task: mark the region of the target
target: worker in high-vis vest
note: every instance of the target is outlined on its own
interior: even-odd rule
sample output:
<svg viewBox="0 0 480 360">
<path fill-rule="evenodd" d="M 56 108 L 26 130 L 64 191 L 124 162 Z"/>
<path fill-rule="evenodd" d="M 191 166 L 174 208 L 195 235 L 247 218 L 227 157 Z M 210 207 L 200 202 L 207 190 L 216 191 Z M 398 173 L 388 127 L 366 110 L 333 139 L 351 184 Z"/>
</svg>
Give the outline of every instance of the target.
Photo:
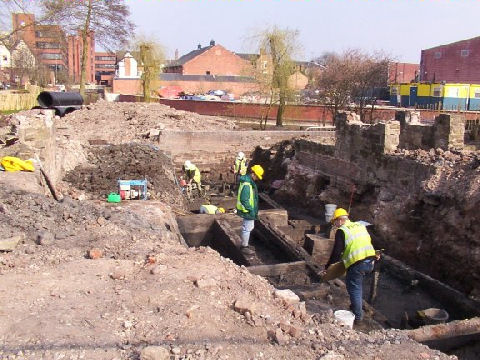
<svg viewBox="0 0 480 360">
<path fill-rule="evenodd" d="M 200 171 L 191 161 L 187 160 L 186 160 L 183 167 L 186 177 L 187 183 L 191 185 L 192 181 L 196 183 L 199 190 L 201 189 L 201 176 Z"/>
<path fill-rule="evenodd" d="M 253 254 L 253 250 L 249 246 L 250 233 L 254 228 L 254 222 L 258 216 L 258 190 L 255 181 L 263 179 L 264 169 L 259 165 L 253 165 L 250 170 L 250 173 L 240 176 L 240 180 L 237 198 L 236 210 L 238 215 L 243 218 L 241 233 L 241 251 L 247 254 Z"/>
<path fill-rule="evenodd" d="M 331 221 L 338 229 L 335 234 L 335 240 L 333 249 L 330 258 L 325 267 L 326 270 L 332 264 L 341 260 L 345 266 L 346 272 L 346 286 L 350 299 L 351 304 L 350 308 L 355 316 L 355 323 L 359 324 L 363 321 L 362 298 L 363 284 L 364 276 L 372 272 L 376 258 L 376 252 L 372 245 L 371 238 L 365 226 L 357 222 L 350 221 L 346 210 L 342 208 L 337 208 L 334 213 Z"/>
<path fill-rule="evenodd" d="M 200 205 L 200 211 L 199 209 L 200 214 L 211 214 L 209 215 L 225 213 L 225 209 L 221 207 L 218 207 L 214 205 L 210 204 Z"/>
<path fill-rule="evenodd" d="M 247 171 L 247 161 L 243 152 L 239 152 L 236 157 L 235 160 L 233 168 L 234 172 L 235 182 L 235 186 L 238 186 L 240 176 L 246 175 Z"/>
</svg>

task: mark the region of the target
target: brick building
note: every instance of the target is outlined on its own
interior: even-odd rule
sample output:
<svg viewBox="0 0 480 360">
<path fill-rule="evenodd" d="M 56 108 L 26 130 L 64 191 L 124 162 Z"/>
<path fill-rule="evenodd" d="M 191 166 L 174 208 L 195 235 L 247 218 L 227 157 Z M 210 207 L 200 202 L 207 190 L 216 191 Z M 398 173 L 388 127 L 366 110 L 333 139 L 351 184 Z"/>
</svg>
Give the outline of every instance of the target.
<svg viewBox="0 0 480 360">
<path fill-rule="evenodd" d="M 417 80 L 419 75 L 420 66 L 419 64 L 409 63 L 393 62 L 389 64 L 389 70 L 388 68 L 389 75 L 388 84 L 408 83 Z"/>
<path fill-rule="evenodd" d="M 95 52 L 95 79 L 98 84 L 103 85 L 112 86 L 114 75 L 115 77 L 116 65 L 117 61 L 115 53 L 103 52 Z"/>
<path fill-rule="evenodd" d="M 188 93 L 204 93 L 210 90 L 224 90 L 236 97 L 248 92 L 260 90 L 254 75 L 272 72 L 271 63 L 267 55 L 263 53 L 257 54 L 238 54 L 230 51 L 212 40 L 208 46 L 204 47 L 198 44 L 198 48 L 175 60 L 167 62 L 154 87 L 172 87 L 179 88 Z M 129 76 L 120 76 L 121 73 L 126 74 L 127 70 L 127 63 L 119 62 L 118 66 L 122 68 L 122 72 L 118 71 L 113 83 L 113 92 L 124 94 L 141 94 L 141 82 L 137 79 L 132 79 L 134 71 L 128 71 Z M 301 66 L 299 65 L 296 71 L 288 81 L 295 89 L 304 89 L 309 79 L 301 71 Z"/>
<path fill-rule="evenodd" d="M 14 33 L 18 40 L 23 40 L 35 57 L 38 62 L 46 66 L 51 70 L 52 80 L 54 83 L 57 72 L 67 70 L 72 81 L 77 83 L 80 81 L 81 59 L 83 46 L 83 42 L 80 35 L 71 35 L 67 36 L 59 25 L 40 25 L 36 23 L 34 14 L 18 13 L 12 13 L 12 26 Z M 94 63 L 95 41 L 93 31 L 88 36 L 87 40 L 88 48 L 87 58 L 86 79 L 87 83 L 95 83 L 95 67 Z"/>
<path fill-rule="evenodd" d="M 79 83 L 81 74 L 81 63 L 83 48 L 83 42 L 82 37 L 79 33 L 78 35 L 70 35 L 67 39 L 68 47 L 67 51 L 68 57 L 68 72 L 69 76 L 74 83 Z M 94 59 L 95 53 L 95 44 L 94 33 L 91 31 L 87 36 L 87 52 L 86 75 L 86 83 L 95 84 L 95 63 Z"/>
<path fill-rule="evenodd" d="M 480 83 L 480 37 L 474 38 L 460 41 L 427 49 L 421 51 L 420 74 L 420 80 L 432 82 L 469 83 Z"/>
<path fill-rule="evenodd" d="M 53 71 L 60 71 L 65 69 L 67 65 L 67 55 L 66 38 L 62 29 L 57 25 L 39 25 L 35 23 L 35 16 L 32 14 L 18 13 L 12 13 L 12 28 L 17 31 L 13 34 L 20 40 L 24 41 L 39 63 L 43 64 Z"/>
<path fill-rule="evenodd" d="M 199 44 L 197 49 L 183 56 L 163 68 L 163 73 L 175 73 L 185 75 L 214 75 L 237 76 L 245 76 L 252 75 L 251 67 L 249 62 L 236 54 L 226 49 L 222 45 L 217 45 L 213 39 L 209 46 L 203 47 Z"/>
</svg>

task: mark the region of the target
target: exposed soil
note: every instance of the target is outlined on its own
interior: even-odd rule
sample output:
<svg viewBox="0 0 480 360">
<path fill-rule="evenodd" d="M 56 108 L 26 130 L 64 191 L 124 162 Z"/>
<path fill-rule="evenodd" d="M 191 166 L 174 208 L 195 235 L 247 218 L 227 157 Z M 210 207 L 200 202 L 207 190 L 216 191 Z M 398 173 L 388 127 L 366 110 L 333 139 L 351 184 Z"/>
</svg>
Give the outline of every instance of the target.
<svg viewBox="0 0 480 360">
<path fill-rule="evenodd" d="M 232 263 L 210 248 L 187 248 L 178 230 L 171 205 L 182 206 L 183 202 L 172 180 L 169 159 L 149 145 L 127 144 L 116 146 L 88 147 L 85 141 L 93 137 L 117 144 L 140 138 L 149 124 L 169 118 L 173 125 L 179 119 L 195 128 L 202 126 L 197 115 L 167 109 L 168 117 L 155 113 L 162 105 L 122 104 L 101 103 L 59 120 L 57 157 L 74 169 L 58 187 L 65 196 L 58 202 L 42 193 L 38 173 L 24 175 L 23 181 L 29 186 L 19 186 L 20 173 L 0 173 L 0 240 L 19 234 L 23 239 L 12 252 L 0 252 L 0 359 L 146 359 L 146 347 L 165 352 L 175 359 L 389 359 L 446 359 L 453 358 L 408 339 L 404 333 L 396 330 L 381 330 L 367 334 L 342 327 L 334 321 L 331 309 L 318 309 L 316 314 L 307 314 L 303 303 L 289 304 L 274 294 L 276 289 L 265 280 Z M 114 205 L 101 200 L 116 184 L 117 177 L 145 176 L 149 179 L 151 196 L 158 200 L 122 202 Z M 218 126 L 217 119 L 208 126 Z M 168 356 L 151 358 L 165 360 Z"/>
<path fill-rule="evenodd" d="M 235 129 L 235 123 L 231 120 L 215 117 L 199 115 L 194 113 L 172 109 L 168 106 L 156 103 L 110 103 L 102 100 L 87 106 L 81 110 L 73 112 L 57 120 L 57 128 L 63 131 L 63 128 L 68 128 L 75 139 L 102 140 L 112 144 L 117 144 L 149 138 L 149 133 L 151 129 L 162 130 L 169 130 L 196 131 L 216 129 L 231 130 Z"/>
<path fill-rule="evenodd" d="M 83 164 L 70 171 L 65 175 L 64 180 L 69 183 L 76 189 L 86 192 L 90 198 L 103 199 L 111 192 L 118 192 L 117 180 L 147 180 L 149 198 L 182 208 L 185 206 L 185 200 L 180 191 L 180 187 L 175 182 L 172 161 L 161 151 L 153 145 L 134 143 L 119 145 L 95 146 L 90 149 L 88 156 L 88 164 Z"/>
</svg>

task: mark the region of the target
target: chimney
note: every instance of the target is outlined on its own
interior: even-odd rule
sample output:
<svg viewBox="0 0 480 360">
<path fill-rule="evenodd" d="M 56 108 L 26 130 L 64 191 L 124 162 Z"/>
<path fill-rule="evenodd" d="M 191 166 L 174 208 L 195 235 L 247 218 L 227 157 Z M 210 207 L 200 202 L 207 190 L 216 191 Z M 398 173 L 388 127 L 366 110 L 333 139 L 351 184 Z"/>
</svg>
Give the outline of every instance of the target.
<svg viewBox="0 0 480 360">
<path fill-rule="evenodd" d="M 210 46 L 215 46 L 215 41 L 212 39 L 210 42 Z"/>
<path fill-rule="evenodd" d="M 179 54 L 179 52 L 177 48 L 175 51 L 174 59 L 177 60 L 178 60 Z"/>
<path fill-rule="evenodd" d="M 201 49 L 201 44 L 198 44 L 197 49 Z"/>
</svg>

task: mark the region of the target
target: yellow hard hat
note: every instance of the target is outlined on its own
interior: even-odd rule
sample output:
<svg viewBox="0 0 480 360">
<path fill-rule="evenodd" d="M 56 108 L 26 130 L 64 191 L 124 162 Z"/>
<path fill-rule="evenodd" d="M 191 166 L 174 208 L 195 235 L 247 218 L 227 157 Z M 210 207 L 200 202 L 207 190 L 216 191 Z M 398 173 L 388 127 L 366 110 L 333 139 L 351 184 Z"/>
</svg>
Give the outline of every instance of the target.
<svg viewBox="0 0 480 360">
<path fill-rule="evenodd" d="M 341 208 L 337 208 L 334 212 L 333 216 L 331 220 L 332 222 L 336 220 L 338 218 L 342 216 L 347 216 L 349 215 L 347 211 L 345 209 Z"/>
<path fill-rule="evenodd" d="M 251 169 L 257 177 L 261 180 L 262 180 L 264 172 L 264 170 L 261 165 L 253 165 L 251 168 Z"/>
<path fill-rule="evenodd" d="M 219 207 L 218 210 L 220 213 L 225 213 L 225 209 L 221 207 Z"/>
</svg>

